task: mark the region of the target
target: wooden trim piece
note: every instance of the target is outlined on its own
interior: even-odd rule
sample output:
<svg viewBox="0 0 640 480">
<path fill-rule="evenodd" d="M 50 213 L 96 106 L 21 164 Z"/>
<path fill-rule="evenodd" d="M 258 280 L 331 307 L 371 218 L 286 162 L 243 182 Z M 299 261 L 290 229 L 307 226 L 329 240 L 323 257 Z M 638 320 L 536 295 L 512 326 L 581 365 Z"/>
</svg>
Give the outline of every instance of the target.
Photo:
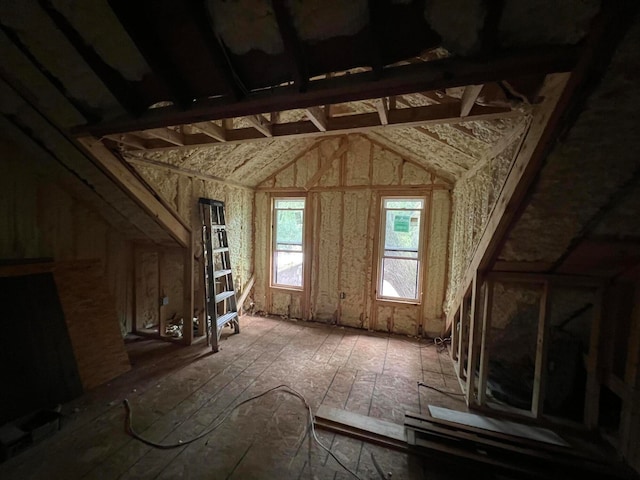
<svg viewBox="0 0 640 480">
<path fill-rule="evenodd" d="M 156 198 L 154 193 L 135 176 L 127 165 L 119 159 L 100 142 L 90 137 L 82 137 L 77 139 L 84 148 L 101 166 L 118 185 L 130 194 L 133 199 L 169 233 L 180 246 L 187 247 L 191 238 L 191 231 L 176 214 L 168 209 Z"/>
<path fill-rule="evenodd" d="M 125 134 L 111 135 L 105 136 L 106 139 L 111 140 L 117 143 L 131 147 L 137 150 L 146 150 L 147 146 L 144 139 L 133 134 L 129 133 L 130 134 Z"/>
<path fill-rule="evenodd" d="M 491 266 L 503 241 L 503 237 L 506 233 L 539 169 L 545 156 L 547 143 L 551 140 L 554 131 L 559 122 L 561 112 L 568 101 L 571 89 L 565 88 L 569 80 L 570 74 L 554 74 L 548 76 L 541 93 L 544 99 L 534 113 L 531 127 L 520 151 L 509 173 L 469 264 L 454 298 L 453 307 L 460 303 L 477 270 L 486 270 Z M 452 320 L 451 311 L 447 318 L 447 329 L 450 325 Z"/>
<path fill-rule="evenodd" d="M 539 419 L 543 416 L 547 371 L 547 362 L 549 346 L 550 320 L 548 316 L 548 312 L 550 300 L 550 286 L 548 281 L 544 282 L 539 305 L 538 328 L 537 333 L 535 365 L 531 412 L 534 417 Z"/>
</svg>

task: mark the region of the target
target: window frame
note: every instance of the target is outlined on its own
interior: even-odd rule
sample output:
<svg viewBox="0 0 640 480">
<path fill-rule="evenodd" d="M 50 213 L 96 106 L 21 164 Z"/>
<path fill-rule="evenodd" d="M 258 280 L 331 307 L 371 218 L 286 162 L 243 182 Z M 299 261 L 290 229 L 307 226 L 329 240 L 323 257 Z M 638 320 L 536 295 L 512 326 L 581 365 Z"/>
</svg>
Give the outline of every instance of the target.
<svg viewBox="0 0 640 480">
<path fill-rule="evenodd" d="M 376 301 L 391 302 L 413 305 L 421 305 L 423 300 L 424 256 L 424 252 L 427 241 L 426 236 L 427 208 L 429 199 L 427 194 L 415 194 L 413 195 L 403 194 L 397 195 L 384 195 L 380 197 L 380 204 L 378 236 L 378 249 L 376 261 Z M 422 209 L 411 208 L 406 210 L 411 211 L 420 210 L 419 238 L 416 258 L 404 258 L 417 261 L 417 282 L 416 286 L 417 292 L 416 298 L 396 297 L 382 295 L 383 287 L 384 273 L 383 262 L 385 258 L 397 258 L 385 255 L 385 249 L 387 218 L 387 210 L 402 210 L 400 209 L 391 209 L 384 207 L 387 200 L 410 201 L 422 201 Z"/>
<path fill-rule="evenodd" d="M 305 289 L 306 249 L 306 230 L 307 226 L 306 221 L 308 204 L 306 196 L 298 194 L 285 195 L 281 195 L 271 197 L 271 234 L 270 257 L 270 270 L 269 274 L 270 280 L 269 284 L 271 288 L 289 290 L 301 291 Z M 277 249 L 277 211 L 276 204 L 278 200 L 303 201 L 305 205 L 300 209 L 294 209 L 302 211 L 302 241 L 301 245 L 302 263 L 301 286 L 282 284 L 276 283 L 276 254 L 280 251 L 287 251 Z"/>
</svg>

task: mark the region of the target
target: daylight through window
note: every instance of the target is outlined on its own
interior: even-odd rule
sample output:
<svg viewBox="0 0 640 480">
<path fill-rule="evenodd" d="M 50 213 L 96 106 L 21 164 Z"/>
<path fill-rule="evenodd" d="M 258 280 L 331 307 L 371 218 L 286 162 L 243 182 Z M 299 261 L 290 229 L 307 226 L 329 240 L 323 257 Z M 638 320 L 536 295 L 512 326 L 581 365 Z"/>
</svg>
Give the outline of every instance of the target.
<svg viewBox="0 0 640 480">
<path fill-rule="evenodd" d="M 425 203 L 424 198 L 383 198 L 381 225 L 381 253 L 379 267 L 379 274 L 378 297 L 384 299 L 392 299 L 404 301 L 419 301 L 421 288 L 421 268 L 420 253 L 423 242 L 422 235 L 422 222 Z"/>
<path fill-rule="evenodd" d="M 303 284 L 303 248 L 304 216 L 305 198 L 278 198 L 273 201 L 273 250 L 272 281 L 275 286 L 302 288 Z"/>
</svg>

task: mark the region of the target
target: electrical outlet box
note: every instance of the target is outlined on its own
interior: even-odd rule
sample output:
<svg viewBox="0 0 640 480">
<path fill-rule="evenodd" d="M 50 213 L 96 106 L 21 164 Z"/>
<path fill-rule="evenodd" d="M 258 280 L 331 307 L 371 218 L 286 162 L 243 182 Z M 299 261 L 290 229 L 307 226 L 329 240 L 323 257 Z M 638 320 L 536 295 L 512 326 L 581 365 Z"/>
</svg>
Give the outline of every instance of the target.
<svg viewBox="0 0 640 480">
<path fill-rule="evenodd" d="M 169 300 L 168 296 L 164 296 L 160 298 L 160 306 L 165 306 L 169 304 Z"/>
</svg>

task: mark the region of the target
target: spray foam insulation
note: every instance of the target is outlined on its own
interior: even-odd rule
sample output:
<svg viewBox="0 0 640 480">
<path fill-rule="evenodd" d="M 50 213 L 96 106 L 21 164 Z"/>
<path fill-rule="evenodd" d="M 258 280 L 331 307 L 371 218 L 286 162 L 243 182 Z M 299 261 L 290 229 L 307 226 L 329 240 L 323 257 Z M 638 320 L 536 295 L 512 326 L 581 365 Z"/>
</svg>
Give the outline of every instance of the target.
<svg viewBox="0 0 640 480">
<path fill-rule="evenodd" d="M 637 135 L 630 135 L 637 127 L 637 112 L 640 107 L 640 87 L 631 72 L 640 68 L 640 61 L 637 55 L 637 46 L 640 42 L 640 27 L 637 22 L 620 45 L 599 87 L 591 97 L 564 141 L 555 147 L 549 156 L 540 176 L 531 200 L 509 237 L 500 256 L 502 260 L 519 261 L 542 261 L 553 262 L 563 254 L 573 239 L 579 235 L 584 225 L 605 206 L 621 187 L 636 175 L 640 166 L 640 158 L 636 153 L 640 148 L 640 141 Z M 628 227 L 624 224 L 603 223 L 609 227 L 608 234 L 624 236 Z M 602 221 L 608 223 L 609 214 Z M 572 188 L 566 188 L 569 181 Z M 624 208 L 624 201 L 618 208 Z"/>
<path fill-rule="evenodd" d="M 16 32 L 22 42 L 43 65 L 47 69 L 63 83 L 69 91 L 73 92 L 76 97 L 87 105 L 103 111 L 117 111 L 121 110 L 118 103 L 87 64 L 83 62 L 79 54 L 56 27 L 36 2 L 23 2 L 15 0 L 8 0 L 0 3 L 0 16 L 4 24 Z"/>
</svg>

